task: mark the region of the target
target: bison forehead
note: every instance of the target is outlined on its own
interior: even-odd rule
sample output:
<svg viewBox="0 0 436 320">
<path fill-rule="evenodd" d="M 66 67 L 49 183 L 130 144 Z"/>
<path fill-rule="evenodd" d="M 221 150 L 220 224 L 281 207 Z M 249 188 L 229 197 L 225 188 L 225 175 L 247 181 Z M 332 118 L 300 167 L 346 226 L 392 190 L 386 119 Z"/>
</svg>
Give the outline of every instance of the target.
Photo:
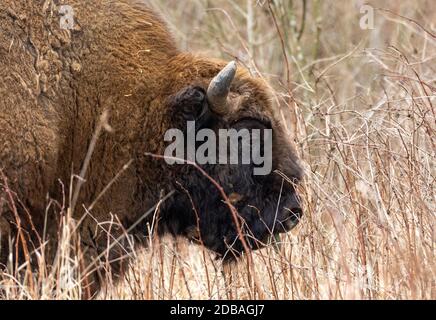
<svg viewBox="0 0 436 320">
<path fill-rule="evenodd" d="M 274 125 L 280 122 L 280 119 L 277 106 L 273 97 L 273 91 L 266 81 L 260 78 L 254 77 L 244 68 L 238 64 L 236 76 L 231 85 L 229 96 L 229 101 L 231 105 L 230 112 L 222 117 L 226 120 L 233 121 L 241 117 L 252 117 Z M 202 57 L 193 55 L 179 55 L 173 62 L 176 66 L 170 68 L 174 81 L 169 84 L 168 92 L 172 92 L 180 90 L 184 87 L 190 85 L 200 86 L 206 90 L 212 80 L 227 62 L 206 57 Z"/>
</svg>

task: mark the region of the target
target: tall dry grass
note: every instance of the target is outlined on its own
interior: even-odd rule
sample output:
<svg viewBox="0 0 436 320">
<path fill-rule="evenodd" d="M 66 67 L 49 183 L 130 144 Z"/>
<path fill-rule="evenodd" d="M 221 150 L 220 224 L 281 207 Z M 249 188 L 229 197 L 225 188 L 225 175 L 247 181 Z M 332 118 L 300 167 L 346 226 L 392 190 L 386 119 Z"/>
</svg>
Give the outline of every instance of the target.
<svg viewBox="0 0 436 320">
<path fill-rule="evenodd" d="M 290 138 L 294 139 L 306 170 L 306 176 L 300 190 L 304 200 L 305 216 L 295 230 L 281 237 L 280 243 L 254 253 L 252 264 L 243 258 L 239 263 L 224 267 L 211 253 L 182 239 L 150 237 L 148 249 L 135 252 L 131 268 L 124 281 L 117 285 L 110 283 L 98 298 L 131 299 L 432 299 L 436 298 L 435 277 L 435 172 L 436 6 L 432 0 L 404 1 L 368 1 L 276 0 L 272 1 L 236 0 L 152 0 L 153 6 L 165 16 L 182 48 L 188 50 L 199 50 L 208 55 L 240 60 L 254 75 L 266 78 L 273 86 L 281 115 L 287 123 Z M 79 257 L 71 256 L 74 227 L 68 219 L 61 235 L 61 251 L 54 269 L 49 274 L 41 257 L 39 274 L 29 275 L 25 266 L 0 275 L 3 298 L 79 298 L 83 289 L 79 284 Z M 359 25 L 361 5 L 366 3 L 375 7 L 375 30 L 362 30 Z"/>
</svg>

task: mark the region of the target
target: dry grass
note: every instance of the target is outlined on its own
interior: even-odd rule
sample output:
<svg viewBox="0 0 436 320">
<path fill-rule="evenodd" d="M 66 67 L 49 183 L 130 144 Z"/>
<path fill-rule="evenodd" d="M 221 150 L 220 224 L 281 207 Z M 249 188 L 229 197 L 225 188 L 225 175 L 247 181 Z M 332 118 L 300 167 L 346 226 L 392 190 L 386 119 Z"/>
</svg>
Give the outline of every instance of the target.
<svg viewBox="0 0 436 320">
<path fill-rule="evenodd" d="M 307 175 L 301 187 L 306 215 L 299 226 L 289 234 L 281 236 L 281 246 L 271 246 L 253 254 L 252 265 L 245 259 L 225 270 L 210 252 L 181 240 L 151 238 L 149 249 L 135 253 L 131 271 L 120 285 L 109 285 L 99 298 L 176 299 L 417 299 L 436 299 L 435 276 L 435 150 L 436 36 L 436 7 L 432 1 L 373 1 L 375 12 L 375 30 L 362 30 L 359 26 L 361 1 L 275 0 L 271 2 L 250 0 L 239 1 L 229 0 L 153 0 L 154 6 L 166 16 L 178 41 L 184 49 L 197 50 L 229 60 L 235 57 L 256 75 L 265 77 L 274 87 L 281 114 L 287 122 L 290 136 L 294 137 L 305 166 Z M 66 222 L 61 241 L 63 251 L 53 272 L 48 273 L 41 257 L 41 272 L 31 277 L 25 273 L 25 268 L 0 275 L 4 298 L 78 298 L 81 293 L 77 272 L 80 258 L 69 258 L 71 248 L 68 244 L 73 235 L 71 222 Z"/>
</svg>

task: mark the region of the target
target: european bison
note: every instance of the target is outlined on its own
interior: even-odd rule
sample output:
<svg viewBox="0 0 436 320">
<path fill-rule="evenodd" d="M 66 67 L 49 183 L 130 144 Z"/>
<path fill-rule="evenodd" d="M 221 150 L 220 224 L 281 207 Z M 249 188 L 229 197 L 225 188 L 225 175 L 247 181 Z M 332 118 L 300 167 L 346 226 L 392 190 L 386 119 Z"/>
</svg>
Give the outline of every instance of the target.
<svg viewBox="0 0 436 320">
<path fill-rule="evenodd" d="M 80 241 L 86 249 L 86 263 L 96 263 L 108 248 L 116 270 L 126 252 L 125 232 L 145 239 L 152 219 L 160 234 L 169 233 L 194 238 L 223 257 L 235 257 L 248 247 L 255 249 L 261 247 L 269 235 L 290 230 L 298 221 L 302 212 L 294 186 L 303 176 L 296 154 L 275 111 L 268 85 L 234 64 L 179 50 L 162 20 L 145 5 L 134 1 L 68 0 L 69 7 L 63 7 L 64 2 L 55 0 L 1 0 L 0 7 L 0 207 L 1 262 L 5 263 L 9 247 L 18 241 L 20 249 L 26 241 L 30 259 L 40 247 L 43 234 L 52 253 L 56 248 L 57 230 L 61 220 L 60 207 L 65 205 L 80 224 Z M 217 133 L 219 129 L 272 129 L 272 173 L 265 175 L 253 175 L 254 164 L 238 164 L 172 165 L 151 155 L 164 155 L 168 142 L 164 138 L 166 132 L 173 127 L 185 131 L 187 121 L 196 120 L 195 131 L 205 127 Z M 104 130 L 97 139 L 96 132 L 105 109 L 109 115 L 110 130 Z M 152 214 L 143 216 L 151 208 Z"/>
</svg>

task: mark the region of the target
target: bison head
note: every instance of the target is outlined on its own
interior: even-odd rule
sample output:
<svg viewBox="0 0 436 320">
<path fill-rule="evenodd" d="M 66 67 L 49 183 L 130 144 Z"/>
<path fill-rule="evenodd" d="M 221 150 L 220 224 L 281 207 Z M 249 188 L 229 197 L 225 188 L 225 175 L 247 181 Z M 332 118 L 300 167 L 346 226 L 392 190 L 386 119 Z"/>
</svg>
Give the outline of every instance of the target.
<svg viewBox="0 0 436 320">
<path fill-rule="evenodd" d="M 161 207 L 162 228 L 176 235 L 182 235 L 196 240 L 225 258 L 237 257 L 244 249 L 244 243 L 240 238 L 241 233 L 250 249 L 256 249 L 264 246 L 273 235 L 286 232 L 296 226 L 303 214 L 295 187 L 303 175 L 295 152 L 283 127 L 282 121 L 275 111 L 269 88 L 263 81 L 252 77 L 244 70 L 237 70 L 236 62 L 232 62 L 226 66 L 221 63 L 212 64 L 208 61 L 196 66 L 196 75 L 201 75 L 183 86 L 170 88 L 173 92 L 166 100 L 172 123 L 184 136 L 181 141 L 170 140 L 185 152 L 182 156 L 194 162 L 195 158 L 189 159 L 189 152 L 205 151 L 204 143 L 212 139 L 216 146 L 208 149 L 207 155 L 215 153 L 217 162 L 211 161 L 194 165 L 177 161 L 179 155 L 174 148 L 168 154 L 173 157 L 170 168 L 176 194 Z M 255 143 L 261 154 L 271 153 L 270 164 L 242 161 L 244 150 L 242 135 L 236 136 L 237 161 L 231 162 L 228 158 L 232 145 L 225 152 L 224 157 L 220 148 L 222 130 L 235 133 L 249 132 L 250 156 Z M 256 175 L 256 169 L 263 165 L 264 171 Z M 235 219 L 235 212 L 240 226 L 239 231 Z M 252 134 L 255 130 L 259 134 L 255 138 Z"/>
</svg>

